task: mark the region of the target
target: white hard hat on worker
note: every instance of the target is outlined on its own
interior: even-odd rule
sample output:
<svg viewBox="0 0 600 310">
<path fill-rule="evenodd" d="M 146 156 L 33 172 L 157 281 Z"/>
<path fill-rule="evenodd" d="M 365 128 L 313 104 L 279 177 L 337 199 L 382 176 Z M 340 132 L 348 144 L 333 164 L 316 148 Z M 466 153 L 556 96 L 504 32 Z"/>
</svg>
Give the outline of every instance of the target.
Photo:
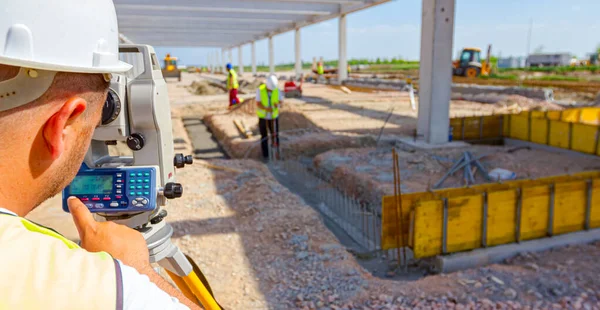
<svg viewBox="0 0 600 310">
<path fill-rule="evenodd" d="M 40 97 L 51 85 L 56 72 L 92 73 L 105 74 L 127 72 L 132 66 L 120 61 L 118 51 L 119 37 L 115 8 L 111 0 L 81 1 L 77 0 L 44 1 L 34 0 L 20 0 L 3 2 L 0 14 L 0 64 L 21 67 L 20 73 L 14 78 L 0 83 L 0 93 L 12 95 L 0 99 L 0 111 L 8 110 L 28 103 Z M 26 87 L 27 92 L 18 91 Z M 66 14 L 69 18 L 60 18 Z"/>
<path fill-rule="evenodd" d="M 267 79 L 266 81 L 266 85 L 268 90 L 273 90 L 277 88 L 278 84 L 278 79 L 275 75 L 271 74 Z"/>
</svg>

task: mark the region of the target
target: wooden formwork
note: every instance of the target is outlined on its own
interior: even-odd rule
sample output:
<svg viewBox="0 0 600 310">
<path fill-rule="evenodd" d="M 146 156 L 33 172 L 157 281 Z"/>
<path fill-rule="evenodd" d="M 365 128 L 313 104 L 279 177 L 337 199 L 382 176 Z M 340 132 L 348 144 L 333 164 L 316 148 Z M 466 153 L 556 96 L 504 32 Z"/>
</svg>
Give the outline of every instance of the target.
<svg viewBox="0 0 600 310">
<path fill-rule="evenodd" d="M 396 223 L 394 196 L 383 197 L 382 214 L 382 233 L 381 246 L 383 250 L 407 246 L 413 250 L 415 258 L 422 258 L 539 238 L 600 227 L 600 170 L 569 175 L 480 185 L 464 188 L 447 189 L 429 192 L 408 194 L 400 196 L 404 207 L 403 223 Z M 404 244 L 396 236 L 399 230 L 397 225 L 401 225 L 409 237 L 408 244 Z"/>
</svg>

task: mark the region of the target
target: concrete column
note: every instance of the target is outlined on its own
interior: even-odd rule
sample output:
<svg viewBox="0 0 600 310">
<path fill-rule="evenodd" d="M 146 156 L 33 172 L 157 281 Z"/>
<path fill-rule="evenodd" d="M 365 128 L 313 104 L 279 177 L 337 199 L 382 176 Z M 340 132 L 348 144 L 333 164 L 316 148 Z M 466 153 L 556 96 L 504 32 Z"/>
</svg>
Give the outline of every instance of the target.
<svg viewBox="0 0 600 310">
<path fill-rule="evenodd" d="M 340 16 L 339 21 L 339 46 L 338 69 L 338 80 L 341 82 L 348 78 L 347 61 L 347 31 L 346 14 Z"/>
<path fill-rule="evenodd" d="M 225 57 L 226 52 L 225 49 L 222 49 L 221 54 L 221 65 L 222 63 L 221 69 L 223 73 L 226 72 L 226 55 Z"/>
<path fill-rule="evenodd" d="M 207 56 L 207 68 L 211 70 L 212 73 L 213 68 L 212 55 L 209 53 Z"/>
<path fill-rule="evenodd" d="M 295 29 L 295 72 L 297 77 L 301 76 L 302 72 L 301 50 L 301 39 L 300 28 Z"/>
<path fill-rule="evenodd" d="M 215 51 L 215 60 L 214 64 L 215 70 L 220 71 L 221 71 L 222 67 L 220 66 L 219 65 L 220 60 L 219 57 L 219 52 L 217 51 Z"/>
<path fill-rule="evenodd" d="M 238 49 L 238 72 L 241 76 L 244 72 L 243 54 L 242 48 L 243 50 L 243 47 L 241 46 L 239 46 Z"/>
<path fill-rule="evenodd" d="M 232 53 L 232 49 L 229 49 L 228 52 L 228 63 L 232 64 L 233 67 L 233 60 Z"/>
<path fill-rule="evenodd" d="M 449 108 L 451 96 L 452 72 L 452 56 L 455 10 L 455 0 L 430 0 L 422 2 L 422 17 L 419 92 L 418 130 L 417 134 L 429 144 L 442 144 L 448 142 L 449 134 Z"/>
<path fill-rule="evenodd" d="M 251 59 L 252 65 L 251 63 L 252 68 L 252 72 L 253 76 L 256 76 L 257 74 L 256 55 L 256 45 L 254 41 L 251 44 Z"/>
<path fill-rule="evenodd" d="M 273 37 L 269 37 L 268 41 L 269 59 L 269 69 L 270 74 L 274 74 L 275 72 L 274 56 L 274 52 Z"/>
</svg>

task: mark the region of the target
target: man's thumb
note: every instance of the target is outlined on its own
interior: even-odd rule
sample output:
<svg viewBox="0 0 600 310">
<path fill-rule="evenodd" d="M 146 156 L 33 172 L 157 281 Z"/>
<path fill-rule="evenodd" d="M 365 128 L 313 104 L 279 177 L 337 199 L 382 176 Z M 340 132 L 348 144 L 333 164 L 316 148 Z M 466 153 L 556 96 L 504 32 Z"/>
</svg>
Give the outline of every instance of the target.
<svg viewBox="0 0 600 310">
<path fill-rule="evenodd" d="M 96 223 L 96 222 L 91 213 L 88 209 L 78 198 L 74 197 L 69 197 L 67 202 L 68 204 L 69 210 L 73 218 L 73 219 L 81 238 L 86 227 L 93 227 Z"/>
</svg>

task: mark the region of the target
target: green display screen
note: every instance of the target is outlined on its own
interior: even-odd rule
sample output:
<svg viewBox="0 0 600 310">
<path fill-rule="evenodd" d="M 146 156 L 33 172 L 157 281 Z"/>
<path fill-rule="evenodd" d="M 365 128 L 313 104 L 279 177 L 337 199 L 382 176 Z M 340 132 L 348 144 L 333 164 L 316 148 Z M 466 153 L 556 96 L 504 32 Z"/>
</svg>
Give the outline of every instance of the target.
<svg viewBox="0 0 600 310">
<path fill-rule="evenodd" d="M 70 186 L 70 194 L 75 195 L 108 195 L 112 193 L 113 185 L 113 175 L 102 175 L 100 176 L 77 176 L 73 181 Z"/>
</svg>

